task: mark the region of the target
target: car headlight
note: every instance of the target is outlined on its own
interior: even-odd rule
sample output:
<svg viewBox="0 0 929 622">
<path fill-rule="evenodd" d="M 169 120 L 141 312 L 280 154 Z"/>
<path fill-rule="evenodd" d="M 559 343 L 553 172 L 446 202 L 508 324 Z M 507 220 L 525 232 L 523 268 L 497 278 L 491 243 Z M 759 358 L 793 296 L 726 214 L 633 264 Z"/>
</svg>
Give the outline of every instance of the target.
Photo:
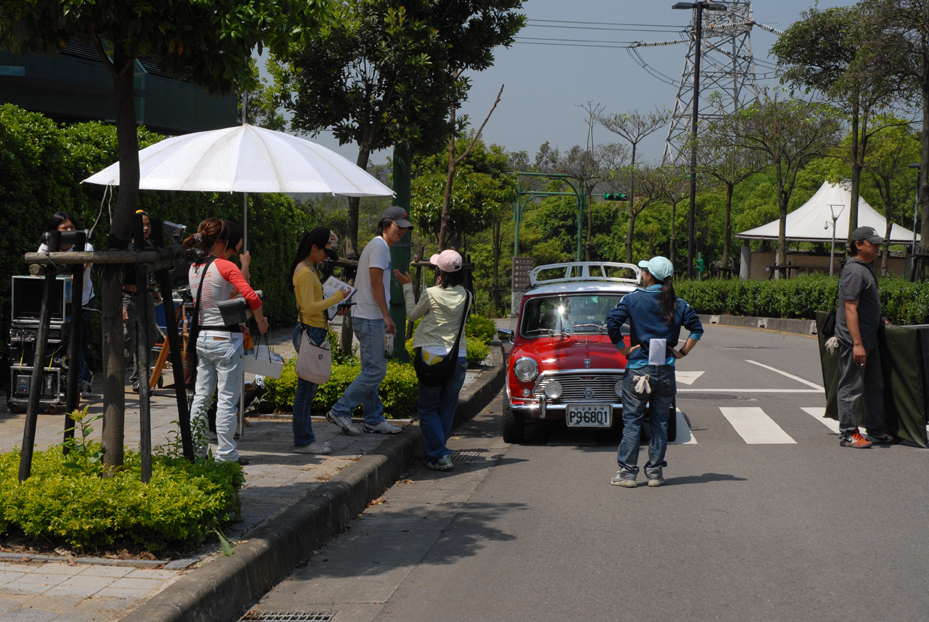
<svg viewBox="0 0 929 622">
<path fill-rule="evenodd" d="M 538 365 L 532 358 L 524 357 L 517 360 L 513 368 L 515 377 L 521 382 L 530 382 L 535 379 L 538 374 Z"/>
<path fill-rule="evenodd" d="M 553 380 L 546 385 L 544 392 L 546 397 L 553 400 L 557 400 L 562 396 L 563 392 L 563 387 L 561 383 Z"/>
</svg>

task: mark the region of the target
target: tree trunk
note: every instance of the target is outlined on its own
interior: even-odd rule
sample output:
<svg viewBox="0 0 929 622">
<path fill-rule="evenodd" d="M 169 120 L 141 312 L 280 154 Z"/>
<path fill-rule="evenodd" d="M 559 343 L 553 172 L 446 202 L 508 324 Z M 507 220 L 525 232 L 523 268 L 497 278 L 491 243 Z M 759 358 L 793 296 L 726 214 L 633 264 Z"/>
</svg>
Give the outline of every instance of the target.
<svg viewBox="0 0 929 622">
<path fill-rule="evenodd" d="M 919 198 L 921 219 L 919 253 L 925 253 L 929 248 L 929 167 L 929 128 L 929 47 L 923 49 L 922 56 L 922 62 L 920 79 L 923 99 L 922 105 L 921 156 L 921 162 L 919 184 Z"/>
<path fill-rule="evenodd" d="M 104 464 L 108 470 L 122 466 L 124 459 L 125 394 L 124 389 L 125 360 L 122 315 L 122 291 L 121 272 L 118 266 L 107 265 L 104 271 L 101 294 L 102 306 L 102 337 L 104 372 L 102 444 L 104 451 Z M 117 199 L 117 208 L 110 228 L 107 249 L 127 249 L 131 236 L 132 216 L 137 208 L 139 179 L 140 179 L 134 83 L 133 60 L 121 58 L 118 54 L 114 60 L 114 96 L 120 175 L 120 188 Z"/>
<path fill-rule="evenodd" d="M 724 224 L 724 241 L 722 257 L 722 268 L 725 269 L 729 267 L 729 263 L 731 238 L 731 215 L 732 199 L 734 188 L 734 184 L 726 183 L 726 200 Z"/>
<path fill-rule="evenodd" d="M 633 141 L 630 169 L 632 173 L 630 177 L 629 210 L 629 218 L 625 244 L 625 259 L 626 263 L 633 263 L 633 250 L 632 246 L 634 230 L 635 216 L 635 173 L 636 151 L 637 144 Z"/>
<path fill-rule="evenodd" d="M 676 204 L 672 199 L 672 212 L 670 232 L 669 259 L 673 265 L 675 259 L 675 248 L 676 226 Z"/>
<path fill-rule="evenodd" d="M 847 244 L 851 246 L 851 235 L 858 225 L 858 201 L 860 185 L 861 170 L 859 137 L 860 133 L 860 107 L 857 95 L 852 105 L 852 153 L 850 194 L 849 217 L 849 222 L 847 234 Z"/>
</svg>

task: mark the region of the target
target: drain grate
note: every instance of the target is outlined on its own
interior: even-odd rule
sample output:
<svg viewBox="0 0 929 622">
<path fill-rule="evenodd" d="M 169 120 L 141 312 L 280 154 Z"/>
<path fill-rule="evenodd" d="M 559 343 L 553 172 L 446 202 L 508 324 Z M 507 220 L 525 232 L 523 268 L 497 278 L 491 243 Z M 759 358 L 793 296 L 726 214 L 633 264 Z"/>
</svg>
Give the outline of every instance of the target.
<svg viewBox="0 0 929 622">
<path fill-rule="evenodd" d="M 479 450 L 477 451 L 455 451 L 451 453 L 451 458 L 453 462 L 462 463 L 472 463 L 484 460 L 483 450 Z"/>
<path fill-rule="evenodd" d="M 270 612 L 250 611 L 245 616 L 240 619 L 240 622 L 330 622 L 336 613 L 328 612 Z"/>
</svg>

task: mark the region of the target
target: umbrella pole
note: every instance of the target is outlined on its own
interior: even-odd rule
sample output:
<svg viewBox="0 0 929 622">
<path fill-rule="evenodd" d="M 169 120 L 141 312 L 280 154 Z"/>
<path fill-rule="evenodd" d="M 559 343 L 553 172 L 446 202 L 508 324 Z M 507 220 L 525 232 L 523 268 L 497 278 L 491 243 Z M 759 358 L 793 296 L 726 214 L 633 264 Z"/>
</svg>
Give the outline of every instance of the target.
<svg viewBox="0 0 929 622">
<path fill-rule="evenodd" d="M 242 252 L 247 251 L 248 247 L 248 216 L 247 218 L 248 210 L 248 194 L 246 191 L 243 195 L 243 241 Z"/>
</svg>

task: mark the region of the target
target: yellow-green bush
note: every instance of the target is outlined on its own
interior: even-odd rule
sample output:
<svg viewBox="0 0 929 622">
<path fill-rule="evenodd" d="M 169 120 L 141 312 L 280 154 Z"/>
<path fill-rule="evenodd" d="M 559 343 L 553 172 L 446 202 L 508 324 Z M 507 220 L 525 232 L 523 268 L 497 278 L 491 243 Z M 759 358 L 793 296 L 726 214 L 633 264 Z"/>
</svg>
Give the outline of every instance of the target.
<svg viewBox="0 0 929 622">
<path fill-rule="evenodd" d="M 389 360 L 387 364 L 387 375 L 380 385 L 379 394 L 384 405 L 386 418 L 407 418 L 415 413 L 418 387 L 418 383 L 412 365 Z M 360 374 L 360 362 L 346 364 L 334 364 L 329 381 L 318 387 L 311 409 L 314 414 L 321 415 L 328 411 L 349 385 Z M 295 368 L 296 358 L 292 358 L 285 363 L 280 379 L 266 379 L 266 385 L 268 393 L 264 401 L 271 409 L 286 412 L 292 411 L 297 382 Z M 356 414 L 362 412 L 359 405 Z"/>
<path fill-rule="evenodd" d="M 125 467 L 106 479 L 66 466 L 75 458 L 64 454 L 58 445 L 33 455 L 31 476 L 21 484 L 18 479 L 20 452 L 16 450 L 0 454 L 0 533 L 22 532 L 26 536 L 52 544 L 60 543 L 82 548 L 133 546 L 154 552 L 167 549 L 180 550 L 188 549 L 214 536 L 213 529 L 221 529 L 240 513 L 238 490 L 245 481 L 239 464 L 200 460 L 193 464 L 181 458 L 158 455 L 152 457 L 152 478 L 147 484 L 141 481 L 141 457 L 137 452 L 125 451 Z M 90 444 L 91 449 L 99 449 L 99 444 Z"/>
</svg>

